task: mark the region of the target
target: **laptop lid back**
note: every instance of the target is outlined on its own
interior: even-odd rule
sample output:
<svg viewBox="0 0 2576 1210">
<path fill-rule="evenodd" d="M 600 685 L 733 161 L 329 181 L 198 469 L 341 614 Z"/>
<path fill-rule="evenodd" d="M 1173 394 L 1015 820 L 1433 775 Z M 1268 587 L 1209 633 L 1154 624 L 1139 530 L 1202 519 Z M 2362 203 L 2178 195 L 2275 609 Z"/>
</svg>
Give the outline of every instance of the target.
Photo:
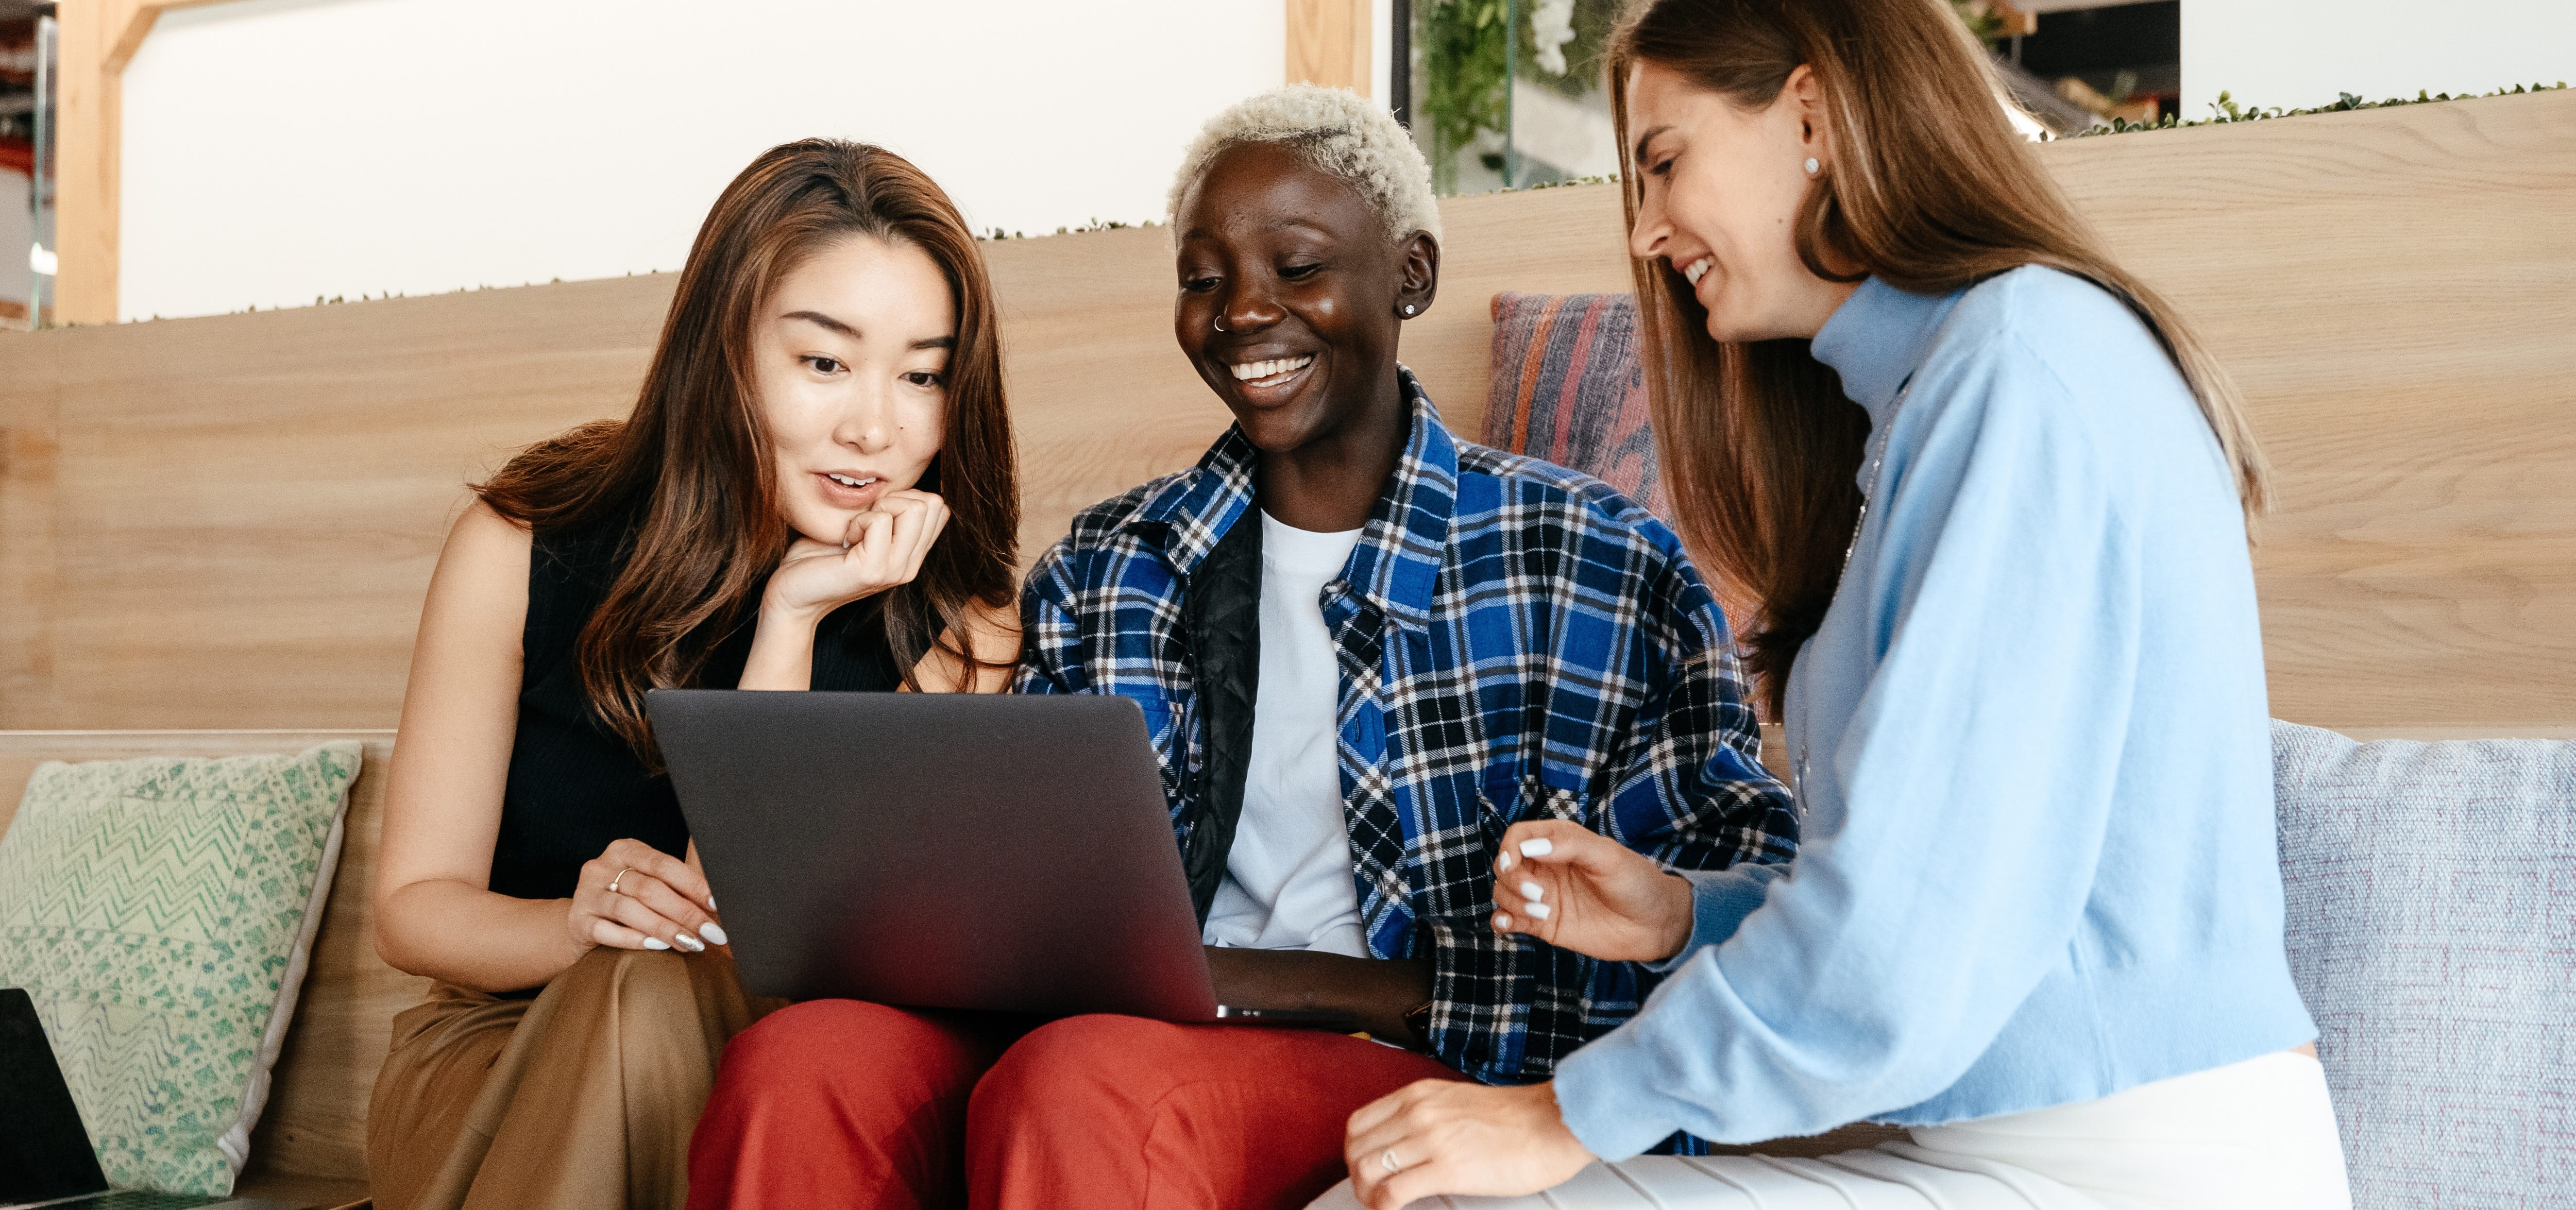
<svg viewBox="0 0 2576 1210">
<path fill-rule="evenodd" d="M 26 990 L 0 988 L 0 1106 L 6 1106 L 5 1127 L 0 1127 L 0 1204 L 35 1202 L 105 1191 L 110 1187 L 98 1163 L 80 1115 Z"/>
<path fill-rule="evenodd" d="M 648 711 L 725 922 L 743 986 L 756 994 L 794 998 L 851 997 L 885 1004 L 1067 1015 L 1102 1011 L 1181 1021 L 1213 1020 L 1217 1007 L 1154 756 L 1137 703 L 1122 697 L 661 690 L 648 694 Z"/>
</svg>

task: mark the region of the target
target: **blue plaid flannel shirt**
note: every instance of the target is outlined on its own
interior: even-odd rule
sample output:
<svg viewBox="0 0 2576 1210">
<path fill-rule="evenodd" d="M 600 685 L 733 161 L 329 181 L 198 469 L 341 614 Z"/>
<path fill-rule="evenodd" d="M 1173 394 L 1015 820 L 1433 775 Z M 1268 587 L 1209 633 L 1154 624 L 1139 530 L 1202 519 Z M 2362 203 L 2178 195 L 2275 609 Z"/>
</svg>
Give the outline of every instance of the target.
<svg viewBox="0 0 2576 1210">
<path fill-rule="evenodd" d="M 1431 1042 L 1442 1061 L 1486 1083 L 1543 1080 L 1564 1056 L 1633 1015 L 1658 977 L 1633 963 L 1606 962 L 1491 930 L 1491 862 L 1504 829 L 1523 818 L 1572 819 L 1676 869 L 1790 860 L 1797 831 L 1789 794 L 1758 762 L 1758 730 L 1720 609 L 1669 528 L 1606 485 L 1574 471 L 1454 439 L 1408 370 L 1400 378 L 1416 417 L 1408 447 L 1340 577 L 1320 597 L 1342 670 L 1337 751 L 1368 949 L 1379 958 L 1431 956 L 1435 971 Z M 1118 693 L 1141 704 L 1182 841 L 1201 785 L 1203 744 L 1181 598 L 1194 567 L 1254 505 L 1255 448 L 1232 428 L 1191 468 L 1086 509 L 1032 571 L 1023 593 L 1024 655 L 1015 690 L 1028 693 Z"/>
</svg>

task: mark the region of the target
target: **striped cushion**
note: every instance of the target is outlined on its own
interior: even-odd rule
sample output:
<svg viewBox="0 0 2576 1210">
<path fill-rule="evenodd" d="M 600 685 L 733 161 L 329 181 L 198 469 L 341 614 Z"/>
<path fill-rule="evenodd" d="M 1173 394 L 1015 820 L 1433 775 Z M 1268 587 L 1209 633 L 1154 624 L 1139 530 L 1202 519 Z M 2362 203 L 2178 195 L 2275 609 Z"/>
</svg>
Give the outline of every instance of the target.
<svg viewBox="0 0 2576 1210">
<path fill-rule="evenodd" d="M 1591 474 L 1669 521 L 1671 514 L 1660 480 L 1646 394 L 1639 369 L 1635 306 L 1629 294 L 1556 295 L 1504 292 L 1493 296 L 1492 375 L 1483 443 Z"/>
</svg>

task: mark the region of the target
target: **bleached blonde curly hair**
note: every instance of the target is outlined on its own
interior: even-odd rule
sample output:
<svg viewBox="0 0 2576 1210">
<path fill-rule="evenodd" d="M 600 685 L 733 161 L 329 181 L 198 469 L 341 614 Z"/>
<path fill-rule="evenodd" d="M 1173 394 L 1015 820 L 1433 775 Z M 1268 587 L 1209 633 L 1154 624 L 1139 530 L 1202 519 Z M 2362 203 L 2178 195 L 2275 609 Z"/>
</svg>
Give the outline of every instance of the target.
<svg viewBox="0 0 2576 1210">
<path fill-rule="evenodd" d="M 1388 111 L 1346 89 L 1294 83 L 1253 96 L 1211 118 L 1190 146 L 1177 173 L 1168 200 L 1168 215 L 1178 236 L 1179 211 L 1184 195 L 1222 151 L 1248 142 L 1285 145 L 1311 167 L 1348 183 L 1381 219 L 1391 242 L 1400 242 L 1421 231 L 1438 241 L 1442 229 L 1428 165 L 1405 130 Z"/>
</svg>

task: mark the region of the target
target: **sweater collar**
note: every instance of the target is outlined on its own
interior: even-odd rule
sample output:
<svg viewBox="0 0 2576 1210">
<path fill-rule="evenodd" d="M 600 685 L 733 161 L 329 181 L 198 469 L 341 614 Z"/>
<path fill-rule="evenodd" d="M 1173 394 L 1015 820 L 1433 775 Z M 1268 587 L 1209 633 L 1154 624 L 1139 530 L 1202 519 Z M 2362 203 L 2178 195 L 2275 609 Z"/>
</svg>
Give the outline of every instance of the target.
<svg viewBox="0 0 2576 1210">
<path fill-rule="evenodd" d="M 1874 276 L 1867 279 L 1836 309 L 1810 343 L 1811 356 L 1838 372 L 1844 394 L 1867 411 L 1874 430 L 1883 425 L 1897 393 L 1923 361 L 1940 326 L 1964 291 L 1959 289 L 1935 295 L 1909 293 Z"/>
</svg>

